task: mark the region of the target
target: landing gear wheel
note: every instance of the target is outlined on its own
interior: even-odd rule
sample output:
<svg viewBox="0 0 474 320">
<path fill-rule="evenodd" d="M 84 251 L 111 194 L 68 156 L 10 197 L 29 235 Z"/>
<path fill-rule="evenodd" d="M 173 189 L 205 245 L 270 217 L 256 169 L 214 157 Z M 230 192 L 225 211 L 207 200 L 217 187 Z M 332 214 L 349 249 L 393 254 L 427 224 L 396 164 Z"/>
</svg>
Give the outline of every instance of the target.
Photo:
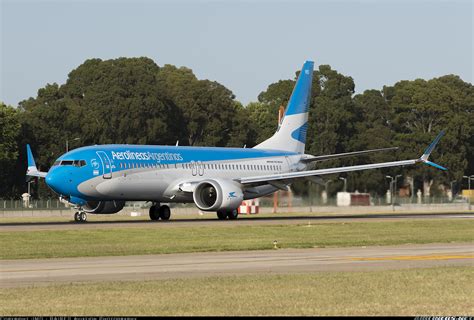
<svg viewBox="0 0 474 320">
<path fill-rule="evenodd" d="M 80 214 L 81 213 L 77 212 L 74 214 L 74 220 L 77 222 L 81 221 L 80 220 Z"/>
<path fill-rule="evenodd" d="M 82 222 L 86 222 L 87 220 L 87 214 L 85 212 L 81 212 L 79 215 L 81 223 Z"/>
<path fill-rule="evenodd" d="M 149 210 L 149 213 L 150 219 L 154 221 L 159 220 L 159 216 L 157 210 L 158 212 L 156 205 L 152 205 Z"/>
<path fill-rule="evenodd" d="M 217 214 L 217 216 L 219 220 L 223 220 L 227 219 L 227 213 L 224 211 L 218 211 Z"/>
<path fill-rule="evenodd" d="M 169 206 L 165 205 L 161 205 L 159 209 L 159 217 L 162 220 L 166 221 L 170 219 L 171 212 Z"/>
<path fill-rule="evenodd" d="M 229 219 L 230 220 L 234 220 L 238 218 L 238 212 L 237 210 L 233 210 L 228 212 L 227 211 L 227 215 Z"/>
</svg>

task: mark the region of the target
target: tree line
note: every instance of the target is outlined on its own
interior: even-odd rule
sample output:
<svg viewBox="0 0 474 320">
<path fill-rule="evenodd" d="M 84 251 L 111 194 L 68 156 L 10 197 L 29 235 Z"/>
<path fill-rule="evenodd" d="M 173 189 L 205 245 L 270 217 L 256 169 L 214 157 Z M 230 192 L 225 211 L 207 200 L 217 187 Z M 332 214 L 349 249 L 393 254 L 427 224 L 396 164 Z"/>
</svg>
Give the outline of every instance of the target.
<svg viewBox="0 0 474 320">
<path fill-rule="evenodd" d="M 296 79 L 280 80 L 269 85 L 267 89 L 259 94 L 257 101 L 244 106 L 236 100 L 232 91 L 216 81 L 198 79 L 189 68 L 170 65 L 158 66 L 152 59 L 142 57 L 105 60 L 91 58 L 69 73 L 66 83 L 60 85 L 53 83 L 39 89 L 36 96 L 22 101 L 14 107 L 0 103 L 0 191 L 0 198 L 17 198 L 28 188 L 25 181 L 26 163 L 25 145 L 29 143 L 34 150 L 37 164 L 40 169 L 47 171 L 56 158 L 65 152 L 66 140 L 71 149 L 81 146 L 99 144 L 158 144 L 173 145 L 178 141 L 182 145 L 232 147 L 253 146 L 270 137 L 277 127 L 277 117 L 280 106 L 286 106 Z M 418 79 L 411 81 L 404 80 L 378 90 L 368 90 L 356 95 L 353 77 L 341 74 L 327 65 L 321 65 L 314 71 L 306 150 L 310 154 L 319 155 L 395 146 L 401 147 L 397 151 L 316 163 L 316 168 L 417 158 L 439 131 L 446 129 L 446 135 L 432 154 L 434 160 L 450 169 L 447 173 L 423 166 L 363 171 L 349 174 L 348 189 L 381 194 L 387 190 L 387 175 L 404 174 L 404 184 L 413 184 L 414 190 L 421 189 L 425 195 L 443 194 L 454 180 L 461 184 L 462 176 L 474 173 L 474 87 L 454 74 L 428 80 Z M 34 188 L 35 197 L 51 197 L 55 195 L 39 181 Z M 294 185 L 296 193 L 307 193 L 304 181 Z M 335 182 L 329 193 L 335 193 L 341 187 Z"/>
</svg>

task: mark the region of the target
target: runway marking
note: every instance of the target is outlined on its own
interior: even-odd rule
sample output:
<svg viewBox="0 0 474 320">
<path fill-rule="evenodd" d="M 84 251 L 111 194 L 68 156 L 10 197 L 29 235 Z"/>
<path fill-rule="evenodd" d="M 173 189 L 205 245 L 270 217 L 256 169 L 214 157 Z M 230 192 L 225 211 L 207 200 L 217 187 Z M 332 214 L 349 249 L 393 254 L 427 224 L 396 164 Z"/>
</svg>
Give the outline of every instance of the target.
<svg viewBox="0 0 474 320">
<path fill-rule="evenodd" d="M 440 260 L 463 259 L 474 259 L 474 255 L 465 255 L 430 255 L 408 256 L 397 256 L 375 257 L 360 257 L 350 258 L 350 260 L 359 261 L 373 261 L 394 260 L 399 260 L 403 261 L 410 260 L 416 261 L 417 260 Z"/>
</svg>

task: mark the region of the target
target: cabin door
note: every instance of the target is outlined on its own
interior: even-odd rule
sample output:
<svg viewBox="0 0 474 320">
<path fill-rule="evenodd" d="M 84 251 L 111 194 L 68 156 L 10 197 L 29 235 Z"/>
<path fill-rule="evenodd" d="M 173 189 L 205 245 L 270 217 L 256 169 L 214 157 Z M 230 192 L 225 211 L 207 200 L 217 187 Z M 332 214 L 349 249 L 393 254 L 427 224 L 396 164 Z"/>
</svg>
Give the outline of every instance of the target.
<svg viewBox="0 0 474 320">
<path fill-rule="evenodd" d="M 110 160 L 107 154 L 103 151 L 98 151 L 96 152 L 100 159 L 102 163 L 102 167 L 103 177 L 104 179 L 108 179 L 112 178 L 112 168 Z"/>
</svg>

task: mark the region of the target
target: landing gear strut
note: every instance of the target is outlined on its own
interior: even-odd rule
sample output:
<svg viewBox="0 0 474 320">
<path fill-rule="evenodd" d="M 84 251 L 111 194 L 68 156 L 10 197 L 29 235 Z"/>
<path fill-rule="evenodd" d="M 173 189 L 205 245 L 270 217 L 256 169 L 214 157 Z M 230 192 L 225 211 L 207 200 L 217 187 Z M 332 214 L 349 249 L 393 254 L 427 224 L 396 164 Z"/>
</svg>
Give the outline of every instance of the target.
<svg viewBox="0 0 474 320">
<path fill-rule="evenodd" d="M 170 219 L 171 213 L 169 206 L 165 205 L 154 204 L 150 207 L 149 211 L 149 215 L 151 220 L 155 221 L 160 219 L 166 221 Z"/>
<path fill-rule="evenodd" d="M 87 213 L 86 213 L 82 211 L 79 211 L 74 214 L 74 220 L 77 222 L 86 222 L 87 220 Z"/>
</svg>

